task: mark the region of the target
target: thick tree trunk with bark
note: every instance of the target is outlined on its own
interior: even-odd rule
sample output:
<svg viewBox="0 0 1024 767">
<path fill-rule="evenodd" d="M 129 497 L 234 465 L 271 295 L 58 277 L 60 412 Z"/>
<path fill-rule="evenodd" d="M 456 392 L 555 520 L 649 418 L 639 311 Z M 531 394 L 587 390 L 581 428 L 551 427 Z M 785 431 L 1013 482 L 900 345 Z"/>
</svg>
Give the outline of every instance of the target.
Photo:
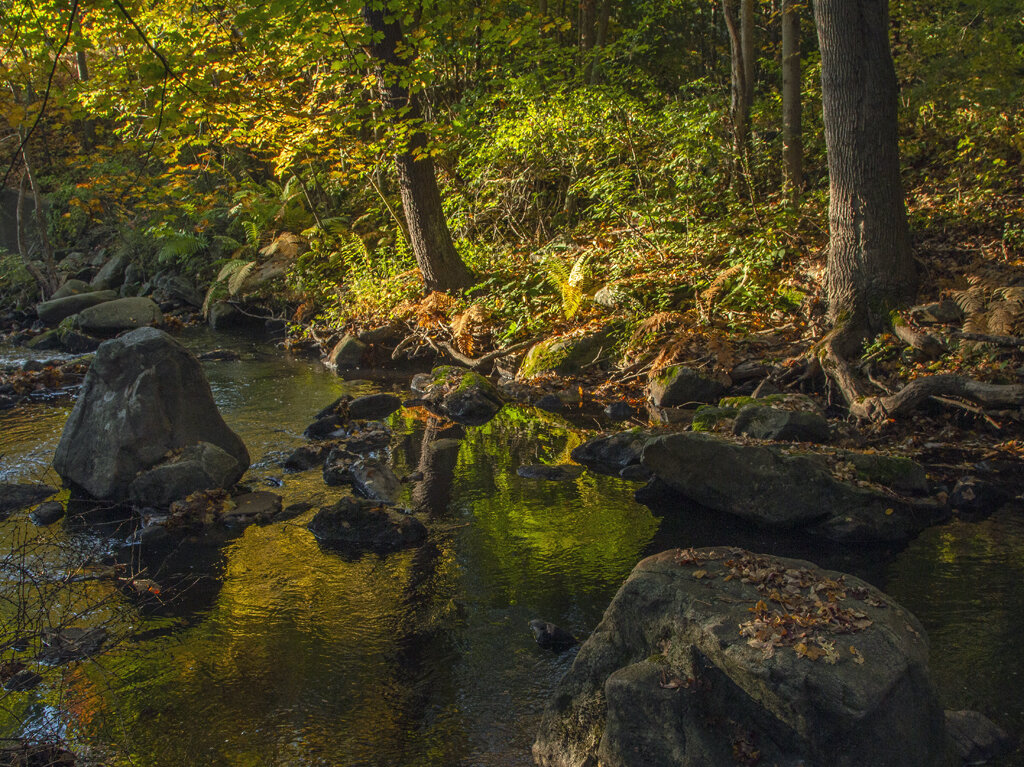
<svg viewBox="0 0 1024 767">
<path fill-rule="evenodd" d="M 782 82 L 783 140 L 783 162 L 785 174 L 785 184 L 792 194 L 793 199 L 797 199 L 803 184 L 802 113 L 801 88 L 800 20 L 797 0 L 782 0 L 781 36 L 782 40 Z"/>
<path fill-rule="evenodd" d="M 816 0 L 814 8 L 822 65 L 823 114 L 830 182 L 830 241 L 827 272 L 829 310 L 838 334 L 845 338 L 839 351 L 850 353 L 862 337 L 888 328 L 891 310 L 914 297 L 917 285 L 900 174 L 897 134 L 897 85 L 888 36 L 888 0 Z"/>
<path fill-rule="evenodd" d="M 422 119 L 418 101 L 401 82 L 401 69 L 409 63 L 399 53 L 402 48 L 403 36 L 400 23 L 385 10 L 375 10 L 369 3 L 363 6 L 363 16 L 374 37 L 367 48 L 378 64 L 377 78 L 383 102 L 395 120 L 405 122 L 409 127 L 407 143 L 396 156 L 397 172 L 410 243 L 427 289 L 448 292 L 465 288 L 474 282 L 473 276 L 456 252 L 444 215 L 433 162 L 427 153 L 427 137 L 420 126 Z"/>
</svg>

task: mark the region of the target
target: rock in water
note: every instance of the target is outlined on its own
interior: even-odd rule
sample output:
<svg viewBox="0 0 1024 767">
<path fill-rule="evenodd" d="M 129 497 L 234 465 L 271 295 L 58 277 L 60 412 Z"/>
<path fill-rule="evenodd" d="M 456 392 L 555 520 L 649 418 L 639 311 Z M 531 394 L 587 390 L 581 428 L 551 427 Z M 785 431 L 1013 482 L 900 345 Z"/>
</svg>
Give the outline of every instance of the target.
<svg viewBox="0 0 1024 767">
<path fill-rule="evenodd" d="M 427 531 L 424 525 L 415 518 L 398 512 L 380 503 L 366 499 L 342 498 L 334 506 L 321 508 L 307 526 L 320 542 L 328 545 L 351 551 L 374 551 L 380 553 L 387 553 L 418 544 L 426 538 Z"/>
<path fill-rule="evenodd" d="M 135 476 L 163 462 L 168 453 L 204 442 L 217 446 L 237 462 L 237 469 L 226 478 L 228 485 L 237 481 L 249 466 L 249 455 L 240 438 L 229 429 L 218 411 L 198 360 L 164 331 L 143 327 L 100 345 L 77 402 L 65 426 L 54 459 L 54 467 L 64 480 L 96 498 L 124 500 Z"/>
<path fill-rule="evenodd" d="M 885 595 L 855 577 L 820 569 L 808 562 L 755 555 L 739 549 L 670 550 L 641 561 L 623 585 L 547 705 L 532 753 L 542 767 L 580 767 L 597 764 L 619 767 L 663 767 L 748 764 L 848 767 L 936 767 L 950 763 L 943 713 L 930 684 L 927 666 L 927 641 L 920 623 Z"/>
<path fill-rule="evenodd" d="M 537 643 L 541 648 L 559 652 L 566 650 L 578 644 L 577 640 L 572 634 L 553 624 L 539 619 L 533 619 L 529 624 Z"/>
<path fill-rule="evenodd" d="M 88 332 L 110 335 L 123 330 L 137 329 L 162 322 L 163 316 L 159 307 L 151 298 L 139 297 L 126 297 L 102 303 L 81 311 L 78 316 L 78 326 Z"/>
<path fill-rule="evenodd" d="M 4 519 L 11 513 L 38 504 L 57 493 L 57 489 L 51 486 L 42 484 L 22 484 L 0 483 L 0 519 Z"/>
</svg>

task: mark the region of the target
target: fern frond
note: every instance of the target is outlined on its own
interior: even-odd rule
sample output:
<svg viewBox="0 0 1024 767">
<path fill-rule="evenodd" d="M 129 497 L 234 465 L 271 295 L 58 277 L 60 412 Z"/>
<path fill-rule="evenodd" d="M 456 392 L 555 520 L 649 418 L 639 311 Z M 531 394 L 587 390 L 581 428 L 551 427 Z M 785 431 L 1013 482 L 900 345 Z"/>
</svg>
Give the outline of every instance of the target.
<svg viewBox="0 0 1024 767">
<path fill-rule="evenodd" d="M 250 220 L 248 221 L 242 221 L 242 227 L 246 235 L 247 243 L 253 248 L 258 248 L 261 240 L 261 233 L 259 225 L 254 221 Z"/>
<path fill-rule="evenodd" d="M 1020 304 L 1007 301 L 999 301 L 992 304 L 987 315 L 987 325 L 990 332 L 997 335 L 1013 335 L 1014 329 L 1022 313 L 1022 308 Z"/>
<path fill-rule="evenodd" d="M 256 265 L 256 261 L 250 261 L 245 264 L 234 272 L 231 276 L 227 284 L 229 294 L 232 296 L 239 292 L 246 280 L 251 274 Z"/>
<path fill-rule="evenodd" d="M 241 259 L 233 259 L 228 261 L 223 265 L 216 278 L 215 282 L 221 282 L 227 279 L 236 272 L 250 262 L 249 260 Z"/>
</svg>

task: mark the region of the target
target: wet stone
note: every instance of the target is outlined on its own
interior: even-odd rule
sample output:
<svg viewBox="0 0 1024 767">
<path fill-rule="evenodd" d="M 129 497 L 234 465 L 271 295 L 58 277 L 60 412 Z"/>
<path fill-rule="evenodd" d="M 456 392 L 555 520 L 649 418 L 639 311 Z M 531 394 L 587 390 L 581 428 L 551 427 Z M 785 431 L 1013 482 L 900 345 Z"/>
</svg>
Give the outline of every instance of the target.
<svg viewBox="0 0 1024 767">
<path fill-rule="evenodd" d="M 542 464 L 520 466 L 517 470 L 517 475 L 523 478 L 550 481 L 568 481 L 579 477 L 584 472 L 584 467 L 574 464 L 550 465 Z"/>
<path fill-rule="evenodd" d="M 49 525 L 63 518 L 65 514 L 64 506 L 60 503 L 55 501 L 41 503 L 31 514 L 31 519 L 36 525 L 43 526 Z"/>
<path fill-rule="evenodd" d="M 57 493 L 57 489 L 48 485 L 40 484 L 22 484 L 0 483 L 0 520 L 11 513 L 37 504 Z"/>
<path fill-rule="evenodd" d="M 25 669 L 14 674 L 3 683 L 3 689 L 14 692 L 31 690 L 39 685 L 43 680 L 42 676 L 35 672 Z"/>
<path fill-rule="evenodd" d="M 40 662 L 52 665 L 59 665 L 73 661 L 85 659 L 99 653 L 108 636 L 106 629 L 102 627 L 84 628 L 71 627 L 59 629 L 47 629 L 43 631 L 42 640 L 44 646 L 37 658 Z"/>
<path fill-rule="evenodd" d="M 426 538 L 427 528 L 415 518 L 401 513 L 381 503 L 365 499 L 343 498 L 333 506 L 320 509 L 307 526 L 317 539 L 323 544 L 349 551 L 374 551 L 378 553 L 387 553 L 418 544 Z"/>
</svg>

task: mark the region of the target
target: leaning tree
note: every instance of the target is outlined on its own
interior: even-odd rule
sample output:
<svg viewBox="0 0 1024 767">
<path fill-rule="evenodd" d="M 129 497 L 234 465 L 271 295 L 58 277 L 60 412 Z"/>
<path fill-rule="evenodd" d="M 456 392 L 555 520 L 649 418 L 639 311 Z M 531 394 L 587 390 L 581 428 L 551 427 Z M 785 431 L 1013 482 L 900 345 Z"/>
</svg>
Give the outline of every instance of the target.
<svg viewBox="0 0 1024 767">
<path fill-rule="evenodd" d="M 405 80 L 413 53 L 404 37 L 397 11 L 390 8 L 388 2 L 365 3 L 361 11 L 371 37 L 366 48 L 376 63 L 378 84 L 384 106 L 404 138 L 395 158 L 404 215 L 413 252 L 427 289 L 449 292 L 473 285 L 473 274 L 463 262 L 455 249 L 444 215 L 433 162 L 429 153 L 427 136 L 423 129 L 420 103 Z"/>
</svg>

